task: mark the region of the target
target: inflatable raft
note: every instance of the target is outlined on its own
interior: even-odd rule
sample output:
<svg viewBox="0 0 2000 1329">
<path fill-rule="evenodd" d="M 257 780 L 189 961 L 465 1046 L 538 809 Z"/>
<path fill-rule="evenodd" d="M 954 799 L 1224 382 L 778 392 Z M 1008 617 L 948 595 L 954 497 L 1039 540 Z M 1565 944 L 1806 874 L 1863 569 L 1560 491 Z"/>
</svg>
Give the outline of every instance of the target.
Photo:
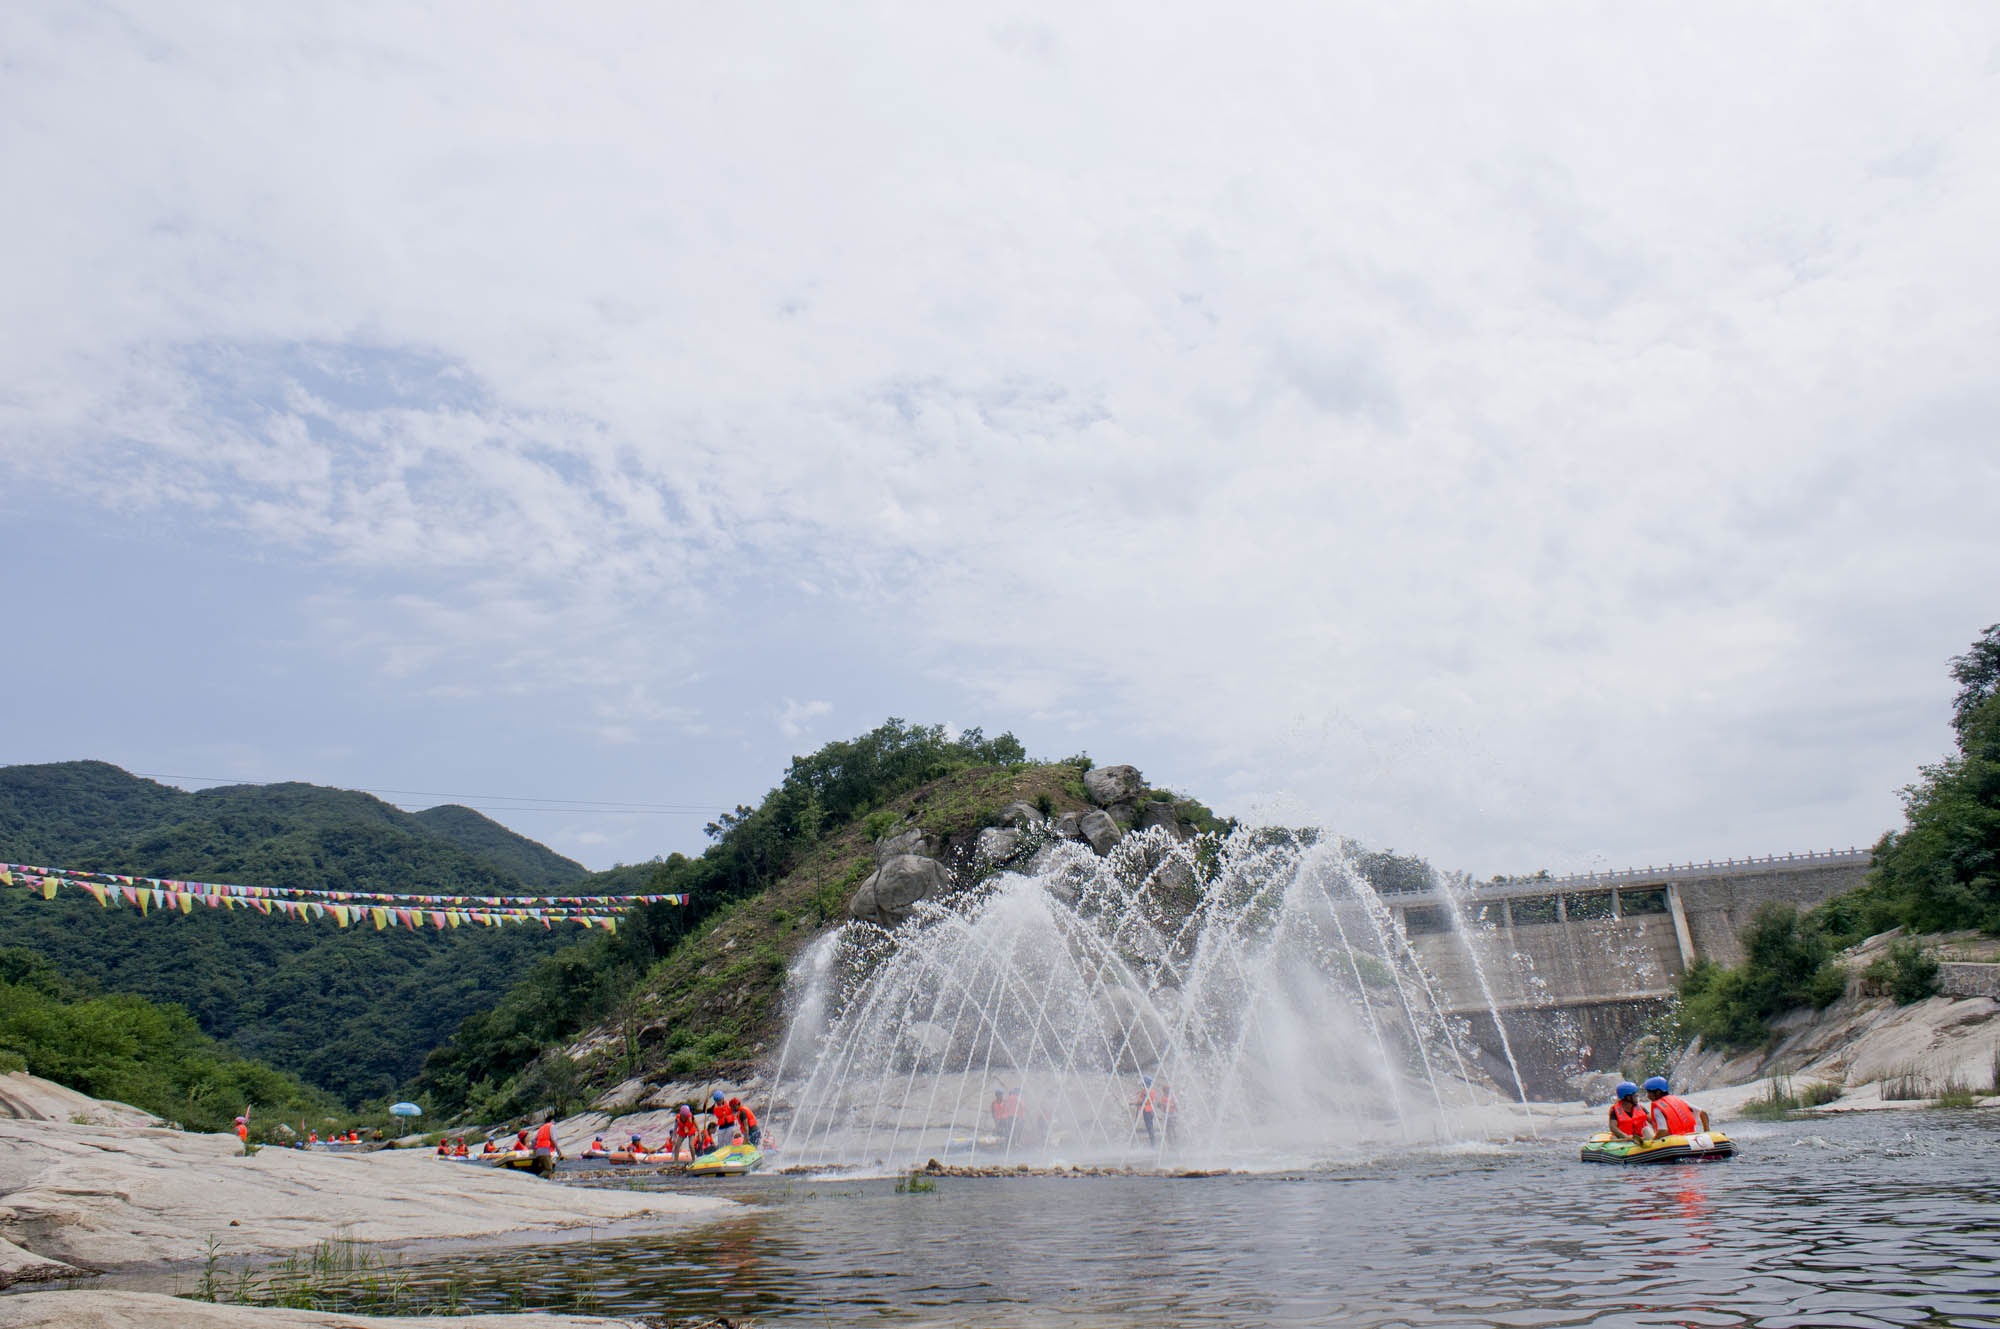
<svg viewBox="0 0 2000 1329">
<path fill-rule="evenodd" d="M 1581 1160 L 1588 1163 L 1643 1164 L 1682 1161 L 1707 1162 L 1731 1158 L 1736 1152 L 1736 1146 L 1725 1133 L 1713 1131 L 1688 1135 L 1669 1135 L 1651 1142 L 1643 1143 L 1601 1132 L 1591 1137 L 1581 1148 Z"/>
<path fill-rule="evenodd" d="M 528 1171 L 538 1176 L 547 1177 L 553 1173 L 555 1160 L 551 1154 L 515 1150 L 488 1155 L 477 1156 L 472 1160 L 498 1167 Z"/>
<path fill-rule="evenodd" d="M 740 1175 L 758 1167 L 762 1160 L 761 1150 L 740 1140 L 699 1157 L 686 1167 L 689 1175 Z"/>
</svg>

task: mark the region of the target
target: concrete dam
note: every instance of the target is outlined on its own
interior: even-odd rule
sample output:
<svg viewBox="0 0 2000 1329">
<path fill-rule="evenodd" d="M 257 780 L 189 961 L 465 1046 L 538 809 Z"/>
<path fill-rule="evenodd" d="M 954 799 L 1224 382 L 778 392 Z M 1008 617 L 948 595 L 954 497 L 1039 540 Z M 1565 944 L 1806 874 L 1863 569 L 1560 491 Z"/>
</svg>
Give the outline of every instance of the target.
<svg viewBox="0 0 2000 1329">
<path fill-rule="evenodd" d="M 1454 902 L 1433 891 L 1400 891 L 1384 895 L 1434 980 L 1448 1013 L 1469 1023 L 1488 1072 L 1509 1081 L 1492 1013 L 1498 1011 L 1531 1093 L 1552 1093 L 1574 1073 L 1605 1068 L 1651 1015 L 1663 1010 L 1683 972 L 1701 959 L 1729 966 L 1742 959 L 1741 933 L 1764 904 L 1783 901 L 1806 909 L 1861 884 L 1873 861 L 1870 849 L 1848 849 L 1552 877 L 1504 879 L 1463 888 Z"/>
</svg>

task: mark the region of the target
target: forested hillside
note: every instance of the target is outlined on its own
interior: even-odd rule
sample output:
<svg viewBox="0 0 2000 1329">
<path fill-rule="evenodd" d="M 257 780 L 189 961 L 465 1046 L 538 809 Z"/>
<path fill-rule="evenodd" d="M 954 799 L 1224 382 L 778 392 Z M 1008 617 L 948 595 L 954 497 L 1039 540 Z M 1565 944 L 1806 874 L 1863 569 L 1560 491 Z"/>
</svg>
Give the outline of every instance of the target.
<svg viewBox="0 0 2000 1329">
<path fill-rule="evenodd" d="M 186 1006 L 202 1030 L 239 1054 L 264 1060 L 353 1103 L 390 1094 L 415 1073 L 427 1053 L 470 1014 L 489 1006 L 539 960 L 575 939 L 574 933 L 519 926 L 412 932 L 349 931 L 244 912 L 139 915 L 125 908 L 104 909 L 73 891 L 46 901 L 17 889 L 0 889 L 0 938 L 45 956 L 70 980 Z M 293 783 L 181 792 L 96 761 L 0 768 L 0 859 L 76 869 L 295 888 L 518 894 L 589 890 L 581 867 L 460 807 L 413 816 L 364 794 Z"/>
</svg>

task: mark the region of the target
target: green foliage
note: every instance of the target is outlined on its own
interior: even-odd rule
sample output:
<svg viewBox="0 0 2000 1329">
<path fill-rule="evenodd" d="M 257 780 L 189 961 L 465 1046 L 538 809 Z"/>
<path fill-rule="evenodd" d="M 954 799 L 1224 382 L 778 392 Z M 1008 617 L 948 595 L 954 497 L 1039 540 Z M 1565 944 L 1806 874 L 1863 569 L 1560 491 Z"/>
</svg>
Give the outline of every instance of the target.
<svg viewBox="0 0 2000 1329">
<path fill-rule="evenodd" d="M 1939 963 L 1935 955 L 1914 939 L 1902 939 L 1892 944 L 1887 954 L 1870 963 L 1863 973 L 1863 977 L 1886 991 L 1901 1005 L 1908 1005 L 1935 995 L 1939 987 Z"/>
<path fill-rule="evenodd" d="M 1740 1111 L 1741 1116 L 1756 1119 L 1782 1119 L 1799 1109 L 1819 1106 L 1841 1097 L 1842 1087 L 1823 1081 L 1810 1083 L 1802 1088 L 1796 1088 L 1789 1077 L 1780 1076 L 1773 1078 L 1765 1094 L 1744 1104 Z"/>
<path fill-rule="evenodd" d="M 1806 1005 L 1818 1010 L 1838 999 L 1845 989 L 1845 974 L 1832 961 L 1833 947 L 1815 923 L 1788 904 L 1772 902 L 1760 909 L 1744 935 L 1745 963 L 1727 971 L 1707 962 L 1697 963 L 1682 976 L 1680 990 L 1682 1020 L 1688 1031 L 1725 1046 L 1740 1047 L 1762 1042 L 1770 1036 L 1769 1018 Z"/>
<path fill-rule="evenodd" d="M 17 976 L 0 980 L 0 1059 L 90 1096 L 126 1102 L 197 1130 L 224 1130 L 247 1105 L 266 1116 L 324 1115 L 334 1107 L 331 1099 L 281 1071 L 234 1055 L 201 1032 L 185 1009 L 129 994 L 94 995 L 57 977 L 44 958 L 14 947 L 0 953 L 0 972 Z"/>
<path fill-rule="evenodd" d="M 569 937 L 526 927 L 375 933 L 238 912 L 155 913 L 147 917 L 66 891 L 47 902 L 15 888 L 0 888 L 0 936 L 52 958 L 63 972 L 86 984 L 185 1006 L 205 1032 L 240 1054 L 289 1070 L 350 1104 L 387 1097 L 417 1072 L 427 1052 Z M 534 890 L 483 852 L 539 862 L 545 879 L 564 878 L 566 892 L 592 889 L 569 876 L 584 870 L 462 808 L 445 817 L 412 816 L 366 795 L 299 784 L 233 787 L 189 793 L 139 779 L 99 761 L 0 768 L 0 858 L 99 871 L 301 888 L 521 895 Z"/>
<path fill-rule="evenodd" d="M 888 834 L 900 819 L 894 812 L 885 809 L 868 813 L 863 824 L 865 837 L 871 841 L 878 841 Z"/>
</svg>

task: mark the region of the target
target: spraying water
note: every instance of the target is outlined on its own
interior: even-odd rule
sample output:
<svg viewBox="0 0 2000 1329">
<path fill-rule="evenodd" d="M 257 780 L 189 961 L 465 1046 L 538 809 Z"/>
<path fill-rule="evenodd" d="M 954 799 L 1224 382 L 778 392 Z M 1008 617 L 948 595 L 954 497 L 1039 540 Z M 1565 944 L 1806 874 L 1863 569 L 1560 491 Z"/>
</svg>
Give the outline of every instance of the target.
<svg viewBox="0 0 2000 1329">
<path fill-rule="evenodd" d="M 944 902 L 926 901 L 895 931 L 853 922 L 813 944 L 793 967 L 792 1018 L 778 1063 L 792 1109 L 784 1131 L 788 1163 L 901 1167 L 931 1157 L 970 1164 L 1069 1163 L 1284 1166 L 1401 1142 L 1449 1139 L 1454 1113 L 1493 1102 L 1495 1093 L 1468 1068 L 1430 977 L 1402 929 L 1343 846 L 1289 833 L 1245 831 L 1192 846 L 1157 828 L 1128 836 L 1104 859 L 1071 842 L 1049 844 L 1026 873 L 1000 873 Z"/>
</svg>

